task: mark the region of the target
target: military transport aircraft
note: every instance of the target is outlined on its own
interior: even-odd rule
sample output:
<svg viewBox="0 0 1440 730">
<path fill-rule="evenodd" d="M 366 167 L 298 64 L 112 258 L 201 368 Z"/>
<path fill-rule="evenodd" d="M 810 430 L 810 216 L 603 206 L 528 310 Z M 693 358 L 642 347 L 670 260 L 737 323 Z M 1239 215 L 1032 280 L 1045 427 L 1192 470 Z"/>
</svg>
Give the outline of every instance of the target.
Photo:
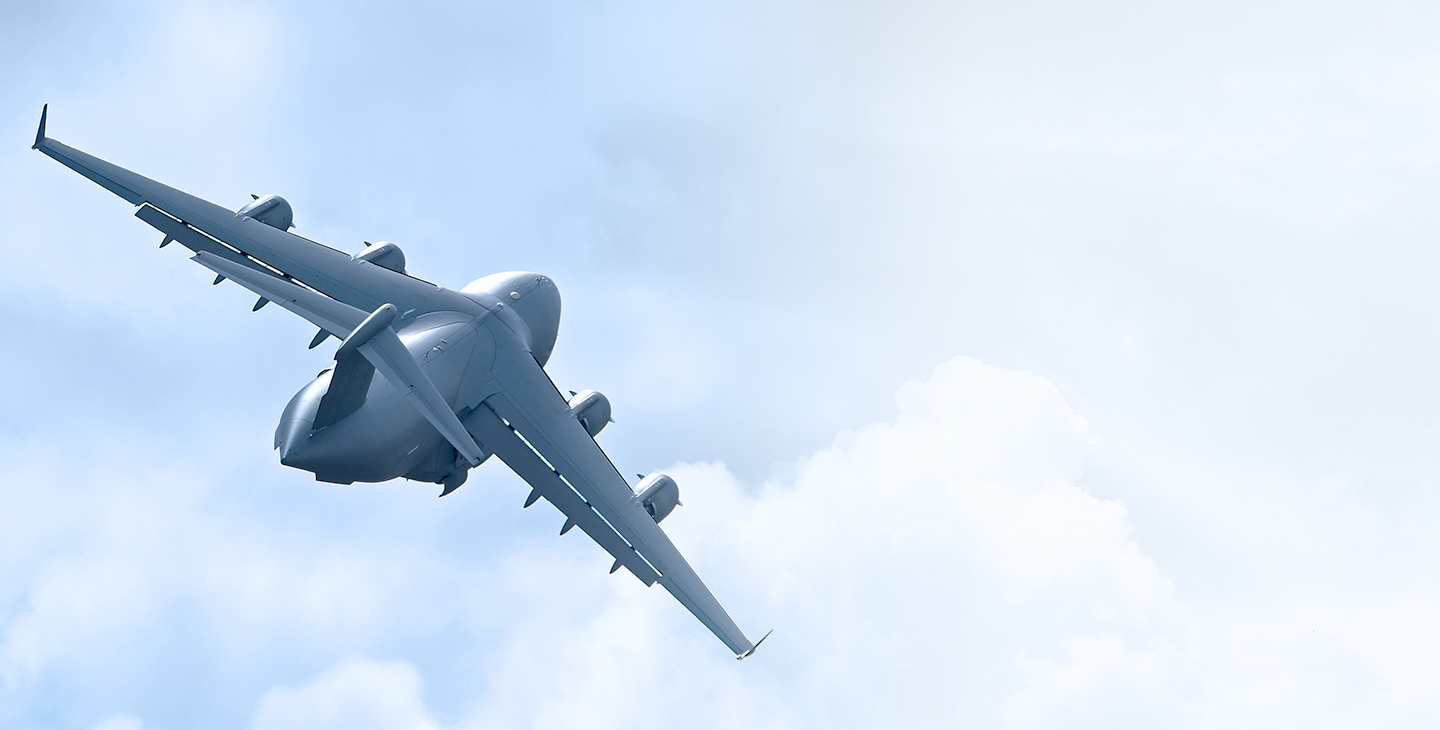
<svg viewBox="0 0 1440 730">
<path fill-rule="evenodd" d="M 283 411 L 274 439 L 282 464 L 315 473 L 317 480 L 336 483 L 381 482 L 400 477 L 443 485 L 442 497 L 462 485 L 470 470 L 495 454 L 532 487 L 525 507 L 544 497 L 567 517 L 560 535 L 578 526 L 615 559 L 611 573 L 623 566 L 648 586 L 659 582 L 742 660 L 756 650 L 657 524 L 679 504 L 678 485 L 664 473 L 643 477 L 634 491 L 593 439 L 611 419 L 610 402 L 599 392 L 585 391 L 565 399 L 543 369 L 556 341 L 560 311 L 558 288 L 548 277 L 531 273 L 501 273 L 482 278 L 456 292 L 409 275 L 402 251 L 392 243 L 375 243 L 353 256 L 291 233 L 294 211 L 277 195 L 260 197 L 234 212 L 47 138 L 45 106 L 33 147 L 137 206 L 136 216 L 163 233 L 162 248 L 174 241 L 193 251 L 193 260 L 216 273 L 215 284 L 229 279 L 259 295 L 255 310 L 272 301 L 319 327 L 312 349 L 331 336 L 341 339 L 333 364 L 296 394 Z"/>
</svg>

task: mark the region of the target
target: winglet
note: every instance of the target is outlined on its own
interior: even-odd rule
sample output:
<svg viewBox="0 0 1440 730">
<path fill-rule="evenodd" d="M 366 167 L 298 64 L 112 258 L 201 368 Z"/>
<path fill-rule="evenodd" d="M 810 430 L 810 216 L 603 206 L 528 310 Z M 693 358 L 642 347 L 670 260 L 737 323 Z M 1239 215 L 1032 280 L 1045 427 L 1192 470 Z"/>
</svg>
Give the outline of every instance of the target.
<svg viewBox="0 0 1440 730">
<path fill-rule="evenodd" d="M 773 629 L 769 631 L 747 651 L 736 656 L 736 660 L 742 660 L 752 655 L 773 631 Z"/>
<path fill-rule="evenodd" d="M 45 139 L 46 123 L 48 112 L 48 103 L 42 107 L 42 114 L 34 144 L 32 145 L 32 149 L 38 149 Z"/>
</svg>

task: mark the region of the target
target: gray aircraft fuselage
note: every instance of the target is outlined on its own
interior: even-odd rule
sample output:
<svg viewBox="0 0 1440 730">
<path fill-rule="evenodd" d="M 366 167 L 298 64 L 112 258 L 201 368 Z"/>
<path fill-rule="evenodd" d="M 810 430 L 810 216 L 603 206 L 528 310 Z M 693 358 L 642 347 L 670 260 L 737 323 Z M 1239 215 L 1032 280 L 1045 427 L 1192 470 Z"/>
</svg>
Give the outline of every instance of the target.
<svg viewBox="0 0 1440 730">
<path fill-rule="evenodd" d="M 381 482 L 399 477 L 434 483 L 466 471 L 457 468 L 455 450 L 397 388 L 384 378 L 372 378 L 362 406 L 333 424 L 311 431 L 320 405 L 336 369 L 332 366 L 300 390 L 285 408 L 275 435 L 275 446 L 284 465 L 315 473 L 317 480 L 336 483 Z M 420 316 L 396 329 L 401 341 L 448 401 L 473 399 L 456 395 L 476 393 L 488 385 L 498 340 L 508 340 L 531 353 L 544 366 L 557 337 L 561 305 L 558 289 L 548 277 L 526 272 L 487 275 L 458 292 L 476 305 L 471 312 L 436 312 Z"/>
<path fill-rule="evenodd" d="M 282 464 L 314 473 L 318 480 L 337 483 L 382 482 L 401 477 L 444 485 L 441 497 L 461 486 L 470 469 L 495 455 L 531 488 L 523 507 L 545 500 L 566 517 L 559 535 L 578 527 L 612 558 L 611 574 L 624 567 L 647 587 L 659 583 L 742 660 L 760 645 L 745 636 L 658 524 L 680 504 L 678 486 L 669 476 L 653 472 L 633 488 L 594 439 L 611 417 L 609 400 L 594 390 L 563 396 L 544 369 L 555 344 L 561 310 L 559 291 L 548 277 L 526 272 L 494 273 L 456 292 L 407 274 L 403 252 L 391 243 L 375 243 L 354 256 L 291 233 L 294 211 L 281 196 L 258 196 L 237 211 L 220 206 L 58 142 L 46 135 L 46 106 L 32 146 L 135 206 L 135 216 L 164 235 L 160 248 L 178 242 L 220 283 L 228 279 L 260 296 L 254 310 L 273 302 L 320 328 L 310 347 L 332 336 L 340 339 L 333 362 L 288 402 L 274 436 Z"/>
</svg>

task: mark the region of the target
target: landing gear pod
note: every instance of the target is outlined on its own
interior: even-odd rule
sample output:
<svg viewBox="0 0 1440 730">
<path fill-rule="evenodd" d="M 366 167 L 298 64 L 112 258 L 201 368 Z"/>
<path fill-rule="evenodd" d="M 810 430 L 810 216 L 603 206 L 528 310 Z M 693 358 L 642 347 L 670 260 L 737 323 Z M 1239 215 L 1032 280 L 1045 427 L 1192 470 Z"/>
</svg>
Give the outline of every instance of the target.
<svg viewBox="0 0 1440 730">
<path fill-rule="evenodd" d="M 643 478 L 637 488 L 639 493 L 637 498 L 650 516 L 658 523 L 671 513 L 676 506 L 682 504 L 679 500 L 677 483 L 670 477 L 662 473 L 656 473 Z"/>
</svg>

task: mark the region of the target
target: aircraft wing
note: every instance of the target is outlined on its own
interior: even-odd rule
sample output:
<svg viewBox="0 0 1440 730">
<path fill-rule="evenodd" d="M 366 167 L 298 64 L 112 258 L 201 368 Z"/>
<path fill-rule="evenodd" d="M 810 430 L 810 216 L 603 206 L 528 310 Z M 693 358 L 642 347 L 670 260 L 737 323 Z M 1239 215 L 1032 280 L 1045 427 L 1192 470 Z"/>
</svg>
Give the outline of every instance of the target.
<svg viewBox="0 0 1440 730">
<path fill-rule="evenodd" d="M 480 314 L 479 306 L 460 294 L 374 264 L 256 220 L 158 182 L 58 142 L 45 136 L 47 109 L 43 114 L 33 147 L 140 208 L 135 215 L 167 235 L 165 243 L 174 240 L 196 252 L 206 252 L 271 276 L 294 280 L 339 301 L 368 313 L 389 302 L 395 305 L 402 320 L 433 311 L 452 310 Z"/>
<path fill-rule="evenodd" d="M 575 524 L 648 585 L 659 582 L 742 659 L 757 646 L 748 640 L 643 507 L 629 486 L 589 434 L 569 412 L 568 404 L 529 352 L 500 347 L 494 372 L 497 393 L 466 414 L 463 424 L 402 346 L 392 325 L 435 310 L 483 315 L 484 307 L 465 296 L 341 252 L 167 186 L 46 137 L 47 112 L 43 112 L 33 147 L 140 208 L 135 215 L 165 234 L 163 245 L 175 240 L 195 252 L 195 261 L 261 295 L 261 303 L 272 301 L 309 320 L 324 331 L 346 338 L 341 351 L 361 354 L 401 391 L 472 465 L 484 458 L 474 435 L 568 517 Z"/>
<path fill-rule="evenodd" d="M 625 565 L 647 585 L 657 581 L 742 659 L 755 649 L 655 521 L 640 504 L 636 495 L 584 427 L 569 413 L 568 403 L 529 353 L 503 348 L 497 354 L 495 374 L 503 390 L 488 399 L 467 418 L 467 425 L 482 421 L 491 424 L 475 433 L 485 447 L 499 456 L 535 489 L 616 558 L 616 566 Z M 499 431 L 500 418 L 510 427 Z"/>
</svg>

